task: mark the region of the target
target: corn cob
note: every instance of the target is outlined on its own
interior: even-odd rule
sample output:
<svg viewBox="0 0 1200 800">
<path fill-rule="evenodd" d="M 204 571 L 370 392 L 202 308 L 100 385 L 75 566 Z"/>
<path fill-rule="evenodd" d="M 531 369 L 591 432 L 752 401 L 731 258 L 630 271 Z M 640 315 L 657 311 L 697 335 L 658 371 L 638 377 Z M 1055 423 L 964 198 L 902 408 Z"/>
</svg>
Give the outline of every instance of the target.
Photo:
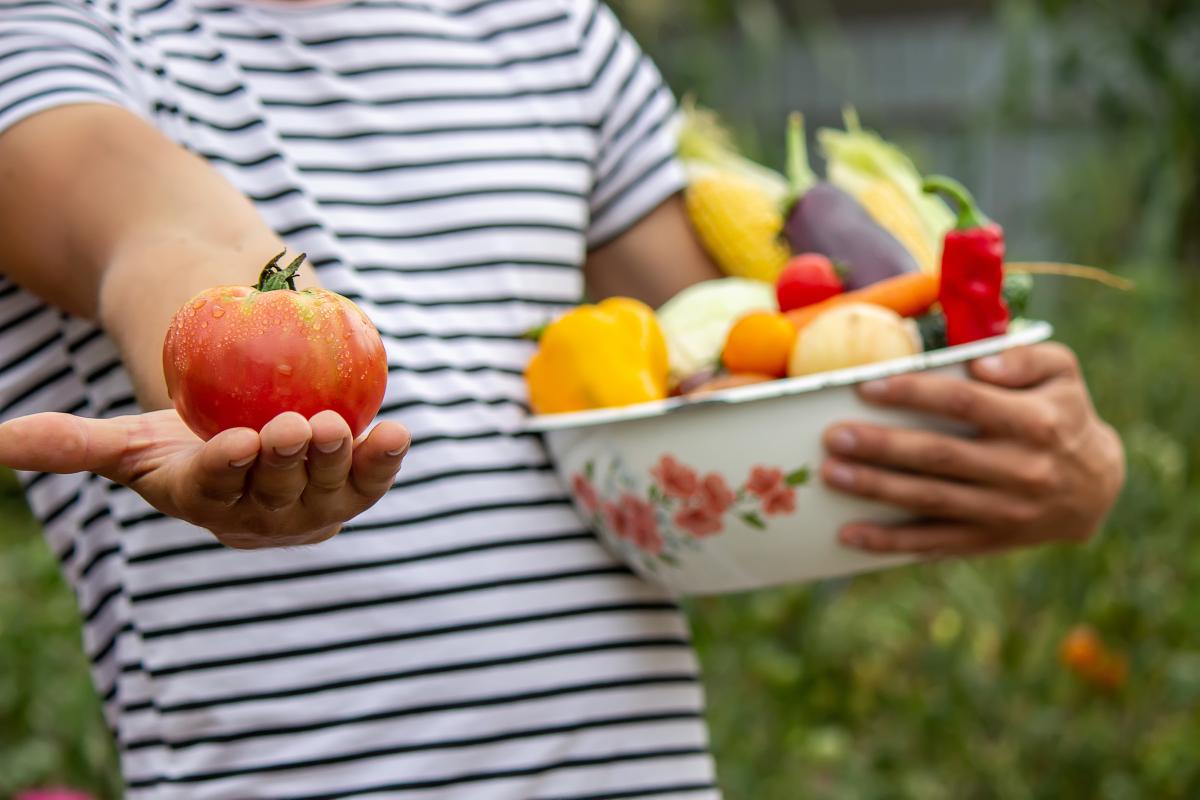
<svg viewBox="0 0 1200 800">
<path fill-rule="evenodd" d="M 709 254 L 728 275 L 773 283 L 790 254 L 781 234 L 784 223 L 783 212 L 789 193 L 787 182 L 780 174 L 754 162 L 738 152 L 729 133 L 714 112 L 697 107 L 691 98 L 685 98 L 678 153 L 688 172 L 689 187 L 686 194 L 687 209 L 693 226 Z"/>
<path fill-rule="evenodd" d="M 774 283 L 791 254 L 781 237 L 784 220 L 779 204 L 752 181 L 731 172 L 715 170 L 694 178 L 686 191 L 686 204 L 690 220 L 706 249 L 725 273 L 732 276 Z"/>
<path fill-rule="evenodd" d="M 909 201 L 893 182 L 876 179 L 863 188 L 856 199 L 879 225 L 895 237 L 910 253 L 923 271 L 928 274 L 937 274 L 940 267 L 940 245 L 925 226 Z"/>
</svg>

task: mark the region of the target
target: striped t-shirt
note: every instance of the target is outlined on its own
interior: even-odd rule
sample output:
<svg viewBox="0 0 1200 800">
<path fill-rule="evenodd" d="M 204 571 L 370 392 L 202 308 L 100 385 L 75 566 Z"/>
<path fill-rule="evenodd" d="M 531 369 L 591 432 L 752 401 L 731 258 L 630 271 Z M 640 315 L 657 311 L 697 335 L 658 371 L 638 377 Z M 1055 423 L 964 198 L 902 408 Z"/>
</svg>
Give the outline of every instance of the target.
<svg viewBox="0 0 1200 800">
<path fill-rule="evenodd" d="M 677 605 L 612 560 L 573 512 L 538 437 L 521 431 L 527 411 L 521 371 L 533 347 L 520 334 L 579 300 L 585 252 L 622 233 L 681 187 L 681 172 L 673 157 L 673 101 L 661 78 L 607 8 L 593 0 L 356 0 L 334 4 L 217 0 L 0 0 L 0 131 L 50 106 L 80 102 L 118 103 L 205 159 L 248 197 L 292 249 L 308 253 L 324 285 L 357 301 L 381 329 L 391 375 L 382 414 L 410 427 L 414 446 L 391 492 L 331 541 L 311 548 L 246 552 L 222 549 L 208 533 L 156 513 L 133 492 L 93 476 L 22 475 L 29 500 L 78 595 L 94 677 L 117 742 L 130 798 L 706 798 L 716 798 L 695 659 Z M 0 419 L 46 409 L 100 417 L 137 412 L 130 383 L 110 340 L 92 324 L 60 313 L 0 276 Z"/>
</svg>

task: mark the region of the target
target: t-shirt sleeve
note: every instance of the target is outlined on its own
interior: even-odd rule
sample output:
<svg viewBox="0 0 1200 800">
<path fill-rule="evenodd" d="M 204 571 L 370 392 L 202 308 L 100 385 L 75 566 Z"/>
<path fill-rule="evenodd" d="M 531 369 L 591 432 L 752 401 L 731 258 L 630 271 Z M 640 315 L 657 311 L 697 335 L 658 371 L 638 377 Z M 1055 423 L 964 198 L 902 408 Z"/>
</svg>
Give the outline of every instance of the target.
<svg viewBox="0 0 1200 800">
<path fill-rule="evenodd" d="M 121 106 L 141 115 L 145 114 L 133 88 L 128 83 L 127 60 L 115 31 L 99 13 L 88 7 L 66 0 L 4 0 L 0 5 L 0 132 L 37 113 L 57 106 L 80 103 L 104 103 Z"/>
<path fill-rule="evenodd" d="M 593 184 L 589 199 L 590 221 L 587 236 L 589 248 L 599 247 L 628 230 L 685 185 L 684 172 L 676 157 L 678 131 L 677 103 L 658 70 L 605 4 L 589 0 L 585 5 L 580 53 L 591 88 L 588 97 L 589 108 L 596 116 L 598 147 Z"/>
</svg>

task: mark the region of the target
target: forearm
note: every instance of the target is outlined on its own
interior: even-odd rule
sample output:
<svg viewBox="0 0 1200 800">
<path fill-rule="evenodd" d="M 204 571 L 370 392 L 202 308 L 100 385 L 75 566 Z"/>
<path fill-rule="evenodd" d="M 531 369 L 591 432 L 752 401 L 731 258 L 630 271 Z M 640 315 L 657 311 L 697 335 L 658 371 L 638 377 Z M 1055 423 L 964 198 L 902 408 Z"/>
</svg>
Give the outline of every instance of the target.
<svg viewBox="0 0 1200 800">
<path fill-rule="evenodd" d="M 73 314 L 98 321 L 117 343 L 143 405 L 150 408 L 168 405 L 160 362 L 163 337 L 173 312 L 200 290 L 223 283 L 252 283 L 260 266 L 285 246 L 258 215 L 251 203 L 201 160 L 173 144 L 148 125 L 120 109 L 83 105 L 55 109 L 25 120 L 0 138 L 0 236 L 5 242 L 4 273 L 46 300 Z"/>
</svg>

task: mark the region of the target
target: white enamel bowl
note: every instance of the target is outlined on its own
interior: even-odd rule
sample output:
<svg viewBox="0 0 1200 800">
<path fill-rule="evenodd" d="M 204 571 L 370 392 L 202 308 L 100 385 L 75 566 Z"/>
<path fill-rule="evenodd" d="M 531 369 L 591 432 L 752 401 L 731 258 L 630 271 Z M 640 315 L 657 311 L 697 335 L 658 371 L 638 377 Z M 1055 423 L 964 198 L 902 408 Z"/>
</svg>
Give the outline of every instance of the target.
<svg viewBox="0 0 1200 800">
<path fill-rule="evenodd" d="M 834 422 L 855 420 L 970 435 L 926 416 L 871 407 L 860 401 L 852 386 L 873 379 L 921 370 L 964 376 L 967 361 L 1051 338 L 1051 325 L 1031 321 L 1001 337 L 857 368 L 730 389 L 695 399 L 678 398 L 637 406 L 530 418 L 529 429 L 543 432 L 560 477 L 570 489 L 577 509 L 610 549 L 640 574 L 680 595 L 731 593 L 877 570 L 903 563 L 909 558 L 863 554 L 840 546 L 835 533 L 846 522 L 861 520 L 895 522 L 905 518 L 899 510 L 832 492 L 815 474 L 823 458 L 821 433 Z"/>
</svg>

